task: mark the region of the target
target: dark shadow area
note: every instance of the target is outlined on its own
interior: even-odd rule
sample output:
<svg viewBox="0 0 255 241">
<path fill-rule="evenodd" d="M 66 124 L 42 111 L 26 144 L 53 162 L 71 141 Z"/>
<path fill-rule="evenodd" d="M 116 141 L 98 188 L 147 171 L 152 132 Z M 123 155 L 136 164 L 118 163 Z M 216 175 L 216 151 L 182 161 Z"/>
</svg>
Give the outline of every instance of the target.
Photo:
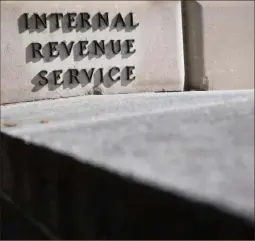
<svg viewBox="0 0 255 241">
<path fill-rule="evenodd" d="M 204 51 L 204 38 L 203 27 L 204 29 L 203 22 L 203 10 L 201 5 L 196 1 L 182 1 L 183 25 L 183 34 L 184 50 L 185 72 L 185 90 L 189 91 L 190 90 L 200 90 L 203 84 L 205 76 Z M 206 85 L 205 88 L 209 88 Z"/>
<path fill-rule="evenodd" d="M 21 34 L 27 30 L 26 27 L 26 13 L 23 14 L 19 17 L 17 21 L 17 25 L 19 30 L 20 35 Z"/>
<path fill-rule="evenodd" d="M 30 240 L 49 240 L 49 237 L 48 237 L 43 233 L 28 220 L 17 210 L 16 211 L 15 207 L 0 197 L 1 216 L 0 225 L 0 239 L 3 240 L 25 240 L 23 239 Z"/>
<path fill-rule="evenodd" d="M 106 239 L 147 239 L 151 240 L 158 239 L 207 240 L 220 239 L 231 240 L 254 239 L 254 223 L 236 216 L 228 212 L 223 211 L 211 205 L 193 201 L 175 192 L 166 192 L 159 189 L 116 174 L 76 160 L 68 156 L 53 152 L 46 148 L 36 146 L 32 144 L 28 145 L 23 141 L 1 133 L 1 144 L 2 156 L 1 160 L 2 190 L 24 209 L 28 213 L 34 216 L 62 239 L 95 239 L 99 240 Z M 4 219 L 2 234 L 8 240 L 17 227 Z M 21 223 L 22 235 L 17 233 L 15 239 L 23 238 L 28 240 L 31 235 L 30 231 L 23 228 Z M 14 218 L 16 223 L 21 222 L 18 218 Z"/>
</svg>

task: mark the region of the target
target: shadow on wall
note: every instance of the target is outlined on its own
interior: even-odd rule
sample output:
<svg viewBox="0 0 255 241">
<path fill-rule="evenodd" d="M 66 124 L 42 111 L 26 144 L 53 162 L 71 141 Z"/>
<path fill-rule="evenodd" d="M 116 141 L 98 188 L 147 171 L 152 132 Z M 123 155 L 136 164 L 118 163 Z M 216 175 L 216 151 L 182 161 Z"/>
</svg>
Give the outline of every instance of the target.
<svg viewBox="0 0 255 241">
<path fill-rule="evenodd" d="M 32 240 L 50 240 L 50 238 L 46 235 L 36 226 L 29 220 L 23 215 L 23 213 L 18 210 L 15 206 L 8 202 L 4 200 L 0 193 L 1 220 L 0 223 L 1 227 L 0 234 L 0 240 L 25 240 L 23 239 Z"/>
<path fill-rule="evenodd" d="M 209 88 L 208 84 L 208 80 L 205 74 L 204 51 L 203 15 L 203 10 L 201 5 L 196 1 L 182 1 L 183 21 L 184 48 L 185 60 L 185 73 L 186 71 L 185 88 L 187 90 L 206 90 Z"/>
<path fill-rule="evenodd" d="M 151 239 L 180 239 L 185 240 L 194 239 L 211 240 L 215 239 L 238 240 L 246 239 L 254 240 L 254 224 L 248 221 L 210 205 L 198 201 L 196 202 L 173 191 L 166 192 L 143 183 L 139 183 L 133 179 L 125 178 L 115 173 L 90 165 L 86 162 L 82 163 L 68 156 L 54 152 L 49 149 L 33 145 L 28 145 L 22 140 L 0 133 L 2 156 L 0 163 L 3 169 L 2 176 L 2 191 L 8 195 L 28 213 L 44 224 L 62 239 L 94 239 L 98 240 L 109 239 Z M 3 237 L 7 238 L 8 231 L 3 229 Z"/>
</svg>

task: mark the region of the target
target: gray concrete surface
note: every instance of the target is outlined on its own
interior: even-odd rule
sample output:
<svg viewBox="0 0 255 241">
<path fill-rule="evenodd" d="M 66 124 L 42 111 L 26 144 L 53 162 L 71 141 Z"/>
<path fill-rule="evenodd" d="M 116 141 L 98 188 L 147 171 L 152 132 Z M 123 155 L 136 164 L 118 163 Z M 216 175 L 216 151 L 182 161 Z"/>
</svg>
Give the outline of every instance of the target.
<svg viewBox="0 0 255 241">
<path fill-rule="evenodd" d="M 133 178 L 128 178 L 115 172 L 84 162 L 80 162 L 70 156 L 39 146 L 32 144 L 27 145 L 23 140 L 0 133 L 1 143 L 1 162 L 3 182 L 0 189 L 15 202 L 28 217 L 32 216 L 35 221 L 49 233 L 59 239 L 122 240 L 144 240 L 149 239 L 176 240 L 186 240 L 190 239 L 199 240 L 254 240 L 254 222 L 227 210 L 193 198 L 188 198 L 174 190 L 165 191 L 157 187 L 153 187 L 146 182 L 142 182 Z M 16 219 L 13 228 L 13 222 L 7 231 L 15 230 Z M 21 229 L 24 238 L 27 229 Z M 31 238 L 31 233 L 27 233 L 25 239 Z"/>
<path fill-rule="evenodd" d="M 174 191 L 199 202 L 212 204 L 221 209 L 226 210 L 253 222 L 254 218 L 254 90 L 243 90 L 241 91 L 225 91 L 147 94 L 139 94 L 80 97 L 1 106 L 1 114 L 2 132 L 26 141 L 26 145 L 34 144 L 74 158 L 81 163 L 93 165 L 119 174 L 150 186 L 167 191 Z M 4 123 L 12 123 L 17 125 L 12 127 L 6 127 Z"/>
</svg>

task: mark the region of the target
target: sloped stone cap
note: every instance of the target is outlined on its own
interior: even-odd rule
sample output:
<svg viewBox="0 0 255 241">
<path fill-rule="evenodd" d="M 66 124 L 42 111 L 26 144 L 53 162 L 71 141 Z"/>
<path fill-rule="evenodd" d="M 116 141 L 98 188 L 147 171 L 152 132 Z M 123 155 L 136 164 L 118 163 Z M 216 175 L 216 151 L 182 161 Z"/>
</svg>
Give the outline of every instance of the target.
<svg viewBox="0 0 255 241">
<path fill-rule="evenodd" d="M 2 167 L 4 167 L 3 190 L 32 215 L 39 219 L 63 238 L 76 239 L 80 238 L 111 239 L 174 239 L 253 238 L 254 232 L 254 91 L 216 92 L 202 92 L 147 94 L 81 97 L 10 105 L 1 108 L 1 124 L 10 123 L 2 127 L 1 142 L 3 152 Z"/>
</svg>

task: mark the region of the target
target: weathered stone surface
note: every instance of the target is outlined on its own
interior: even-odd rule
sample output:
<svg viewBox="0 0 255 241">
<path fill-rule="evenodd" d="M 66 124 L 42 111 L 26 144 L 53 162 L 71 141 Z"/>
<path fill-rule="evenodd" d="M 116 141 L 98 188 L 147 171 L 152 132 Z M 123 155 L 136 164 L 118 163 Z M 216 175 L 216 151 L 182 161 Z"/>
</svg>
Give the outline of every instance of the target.
<svg viewBox="0 0 255 241">
<path fill-rule="evenodd" d="M 1 112 L 1 122 L 17 124 L 12 127 L 2 127 L 1 145 L 5 144 L 2 152 L 1 165 L 6 161 L 11 162 L 10 177 L 16 181 L 9 195 L 20 205 L 28 207 L 27 211 L 46 224 L 63 238 L 70 239 L 86 238 L 91 239 L 148 239 L 191 239 L 212 239 L 217 238 L 233 239 L 254 238 L 254 91 L 216 92 L 198 92 L 163 94 L 146 94 L 111 96 L 95 96 L 16 104 L 2 107 Z M 28 196 L 24 185 L 31 185 L 32 195 Z M 26 166 L 30 167 L 27 174 L 20 175 Z M 25 205 L 29 196 L 33 206 Z M 29 182 L 24 182 L 25 177 L 30 177 Z M 53 169 L 57 179 L 51 174 Z M 26 195 L 21 195 L 21 189 Z M 49 220 L 48 214 L 53 214 Z"/>
<path fill-rule="evenodd" d="M 254 89 L 254 1 L 184 1 L 185 15 L 185 37 L 186 47 L 185 52 L 186 60 L 187 76 L 189 88 L 194 89 L 224 90 L 229 89 Z"/>
<path fill-rule="evenodd" d="M 161 91 L 162 89 L 170 91 L 182 91 L 184 83 L 184 69 L 181 6 L 181 1 L 139 1 L 135 2 L 113 1 L 78 1 L 74 3 L 70 1 L 40 1 L 36 2 L 20 1 L 3 1 L 1 5 L 1 56 L 1 103 L 9 103 L 42 99 L 84 95 L 96 92 L 102 94 Z M 87 21 L 93 26 L 89 29 L 81 29 L 81 25 L 71 31 L 68 30 L 66 21 L 70 15 L 65 15 L 65 21 L 61 22 L 60 29 L 55 29 L 55 18 L 47 16 L 53 13 L 76 13 L 80 16 L 75 18 L 79 22 L 81 16 L 87 17 L 79 13 L 89 13 L 91 18 Z M 92 54 L 94 51 L 92 41 L 98 41 L 105 40 L 107 53 L 102 56 L 91 54 L 83 57 L 79 56 L 80 49 L 79 41 L 89 41 L 87 47 Z M 28 13 L 30 23 L 32 27 L 35 20 L 33 13 L 37 13 L 43 18 L 42 14 L 46 13 L 48 28 L 43 30 L 42 26 L 36 30 L 24 30 L 24 13 Z M 49 50 L 48 42 L 66 42 L 68 50 L 72 46 L 70 41 L 74 41 L 70 56 L 67 57 L 63 43 L 56 48 L 60 51 L 60 56 L 55 58 L 48 58 Z M 89 77 L 93 67 L 94 73 L 90 84 L 83 70 L 79 74 L 79 85 L 74 78 L 70 85 L 70 74 L 76 71 L 70 73 L 69 69 L 86 69 Z M 113 55 L 108 44 L 110 40 L 121 40 L 122 46 L 121 54 Z M 109 12 L 109 27 L 104 28 L 102 20 L 102 28 L 98 29 L 97 12 L 104 14 Z M 107 73 L 113 66 L 121 69 L 121 80 L 111 81 Z M 38 58 L 39 54 L 34 59 L 32 53 L 32 43 L 42 44 L 44 59 Z M 39 83 L 47 83 L 37 75 L 42 69 L 47 71 L 48 84 L 40 87 Z M 58 84 L 64 79 L 63 85 L 55 85 L 53 70 L 62 70 Z M 114 28 L 116 17 L 119 12 L 124 19 L 127 28 L 121 28 L 122 21 L 118 20 L 118 28 Z M 103 67 L 104 83 L 100 84 L 101 69 Z M 115 80 L 118 76 L 117 69 L 113 69 L 112 75 Z M 129 52 L 137 51 L 133 54 L 128 54 L 125 40 L 128 40 Z M 133 24 L 137 27 L 130 27 L 132 14 Z M 129 70 L 130 78 L 126 77 Z M 84 48 L 84 53 L 88 52 Z"/>
</svg>

